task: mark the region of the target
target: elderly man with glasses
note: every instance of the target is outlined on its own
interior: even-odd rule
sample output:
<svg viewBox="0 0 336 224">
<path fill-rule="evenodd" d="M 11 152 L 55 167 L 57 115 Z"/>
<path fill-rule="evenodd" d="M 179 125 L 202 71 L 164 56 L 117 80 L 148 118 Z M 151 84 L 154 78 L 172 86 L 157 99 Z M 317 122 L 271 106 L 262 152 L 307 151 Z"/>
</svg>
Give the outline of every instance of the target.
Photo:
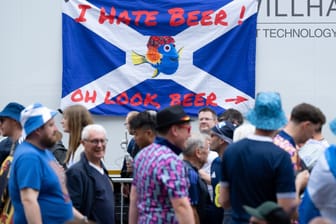
<svg viewBox="0 0 336 224">
<path fill-rule="evenodd" d="M 114 214 L 114 199 L 113 186 L 107 171 L 102 162 L 105 155 L 106 145 L 107 141 L 105 128 L 103 126 L 96 124 L 92 124 L 85 127 L 82 132 L 81 139 L 81 143 L 84 147 L 84 151 L 81 155 L 81 160 L 69 168 L 66 173 L 67 177 L 67 185 L 71 199 L 75 208 L 77 209 L 90 220 L 100 223 L 113 224 L 115 223 Z"/>
</svg>

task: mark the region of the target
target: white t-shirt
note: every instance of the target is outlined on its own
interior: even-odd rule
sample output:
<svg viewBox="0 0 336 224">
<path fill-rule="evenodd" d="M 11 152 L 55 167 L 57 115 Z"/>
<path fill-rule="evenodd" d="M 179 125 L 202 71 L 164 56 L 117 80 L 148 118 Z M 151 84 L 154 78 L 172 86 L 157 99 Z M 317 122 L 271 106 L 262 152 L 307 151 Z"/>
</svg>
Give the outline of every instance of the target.
<svg viewBox="0 0 336 224">
<path fill-rule="evenodd" d="M 69 168 L 74 164 L 80 160 L 80 156 L 81 154 L 84 150 L 84 148 L 82 144 L 80 144 L 75 152 L 70 158 L 67 164 L 68 169 Z"/>
<path fill-rule="evenodd" d="M 207 162 L 203 165 L 201 169 L 205 171 L 206 173 L 210 175 L 211 171 L 211 165 L 214 159 L 218 157 L 218 153 L 214 151 L 212 151 L 210 150 L 207 158 Z M 213 189 L 211 184 L 209 184 L 207 185 L 211 200 L 213 200 Z"/>
</svg>

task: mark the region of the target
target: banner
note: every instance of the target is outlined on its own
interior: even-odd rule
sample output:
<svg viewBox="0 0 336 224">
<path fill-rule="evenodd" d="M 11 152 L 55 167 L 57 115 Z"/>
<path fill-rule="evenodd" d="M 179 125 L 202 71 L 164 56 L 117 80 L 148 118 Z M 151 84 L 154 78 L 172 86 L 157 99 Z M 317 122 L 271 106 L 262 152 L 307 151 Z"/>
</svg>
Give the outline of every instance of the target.
<svg viewBox="0 0 336 224">
<path fill-rule="evenodd" d="M 182 105 L 190 116 L 196 115 L 199 109 L 206 106 L 210 107 L 219 113 L 228 108 L 236 108 L 243 112 L 254 106 L 255 86 L 255 69 L 256 29 L 258 0 L 210 0 L 206 1 L 186 0 L 177 1 L 173 0 L 152 1 L 142 0 L 135 1 L 123 0 L 112 0 L 108 1 L 96 0 L 89 1 L 79 0 L 66 0 L 63 4 L 62 22 L 63 48 L 63 71 L 61 108 L 74 104 L 81 104 L 88 108 L 93 114 L 106 115 L 125 115 L 132 110 L 160 110 L 168 106 L 178 104 Z"/>
</svg>

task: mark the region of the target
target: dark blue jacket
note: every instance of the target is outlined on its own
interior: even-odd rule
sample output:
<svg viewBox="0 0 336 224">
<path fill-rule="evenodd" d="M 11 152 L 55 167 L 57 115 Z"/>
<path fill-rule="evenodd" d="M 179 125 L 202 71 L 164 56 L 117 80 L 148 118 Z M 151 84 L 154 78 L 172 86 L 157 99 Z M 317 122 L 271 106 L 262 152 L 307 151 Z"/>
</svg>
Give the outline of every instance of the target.
<svg viewBox="0 0 336 224">
<path fill-rule="evenodd" d="M 67 186 L 73 205 L 77 210 L 90 219 L 90 213 L 94 205 L 95 199 L 95 191 L 96 193 L 95 184 L 95 179 L 93 175 L 92 170 L 86 157 L 82 152 L 80 161 L 79 161 L 72 166 L 66 171 L 67 181 Z M 102 165 L 104 169 L 104 172 L 108 175 L 106 168 Z"/>
</svg>

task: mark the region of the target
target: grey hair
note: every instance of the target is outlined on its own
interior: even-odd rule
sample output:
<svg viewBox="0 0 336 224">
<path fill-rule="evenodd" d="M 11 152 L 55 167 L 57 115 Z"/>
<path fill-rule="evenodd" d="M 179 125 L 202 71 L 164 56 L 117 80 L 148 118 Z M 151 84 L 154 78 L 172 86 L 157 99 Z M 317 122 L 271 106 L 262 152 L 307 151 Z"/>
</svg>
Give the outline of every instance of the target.
<svg viewBox="0 0 336 224">
<path fill-rule="evenodd" d="M 94 131 L 102 133 L 106 136 L 106 130 L 102 125 L 98 124 L 90 124 L 86 126 L 85 126 L 82 131 L 81 135 L 81 139 L 83 140 L 88 138 L 91 132 Z"/>
<path fill-rule="evenodd" d="M 200 148 L 204 150 L 204 145 L 207 140 L 207 135 L 203 134 L 196 133 L 198 134 L 193 133 L 190 138 L 186 141 L 185 150 L 182 151 L 183 155 L 188 157 L 193 156 L 196 150 L 196 149 Z"/>
</svg>

